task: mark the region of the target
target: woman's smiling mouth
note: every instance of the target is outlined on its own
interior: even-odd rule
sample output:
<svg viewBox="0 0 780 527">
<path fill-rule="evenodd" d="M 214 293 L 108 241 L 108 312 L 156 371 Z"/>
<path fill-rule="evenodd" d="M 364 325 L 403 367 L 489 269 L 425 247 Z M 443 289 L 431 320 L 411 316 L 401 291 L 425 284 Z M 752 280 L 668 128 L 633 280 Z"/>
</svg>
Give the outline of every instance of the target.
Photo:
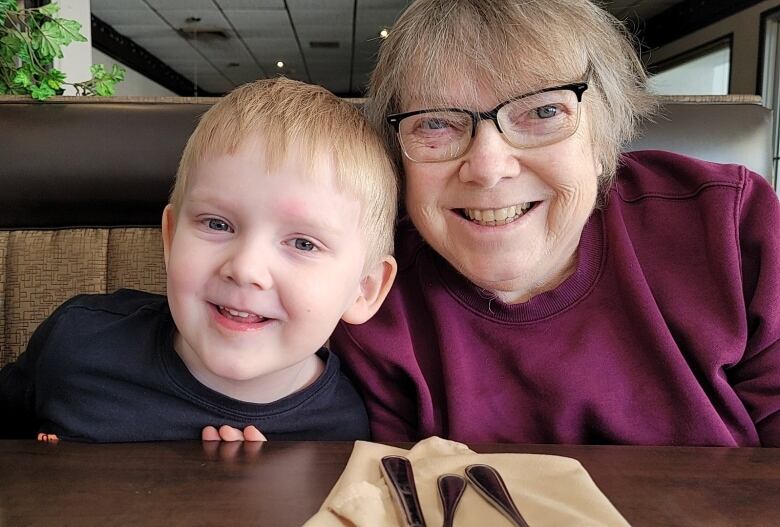
<svg viewBox="0 0 780 527">
<path fill-rule="evenodd" d="M 460 209 L 461 215 L 465 218 L 480 225 L 487 226 L 498 226 L 510 223 L 518 219 L 530 210 L 540 202 L 536 201 L 532 202 L 525 202 L 507 207 L 495 209 L 478 209 L 468 208 Z"/>
</svg>

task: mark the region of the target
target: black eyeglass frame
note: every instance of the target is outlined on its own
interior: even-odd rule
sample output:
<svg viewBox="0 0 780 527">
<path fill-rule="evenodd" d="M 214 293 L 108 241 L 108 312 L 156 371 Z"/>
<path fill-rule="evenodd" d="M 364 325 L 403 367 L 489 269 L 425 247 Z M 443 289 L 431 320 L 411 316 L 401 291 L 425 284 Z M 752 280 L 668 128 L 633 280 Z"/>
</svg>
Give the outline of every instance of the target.
<svg viewBox="0 0 780 527">
<path fill-rule="evenodd" d="M 472 120 L 471 140 L 473 140 L 478 125 L 480 121 L 487 120 L 493 121 L 498 131 L 503 134 L 504 133 L 497 119 L 498 112 L 505 106 L 520 99 L 547 92 L 565 90 L 574 92 L 577 98 L 578 104 L 582 102 L 582 95 L 588 88 L 588 82 L 584 82 L 571 83 L 563 85 L 545 88 L 535 91 L 517 96 L 503 102 L 494 108 L 488 111 L 480 112 L 459 108 L 440 108 L 419 110 L 408 112 L 392 114 L 386 116 L 386 122 L 392 126 L 396 133 L 400 133 L 400 122 L 404 119 L 411 116 L 427 113 L 442 112 L 457 112 L 466 114 L 470 116 Z"/>
</svg>

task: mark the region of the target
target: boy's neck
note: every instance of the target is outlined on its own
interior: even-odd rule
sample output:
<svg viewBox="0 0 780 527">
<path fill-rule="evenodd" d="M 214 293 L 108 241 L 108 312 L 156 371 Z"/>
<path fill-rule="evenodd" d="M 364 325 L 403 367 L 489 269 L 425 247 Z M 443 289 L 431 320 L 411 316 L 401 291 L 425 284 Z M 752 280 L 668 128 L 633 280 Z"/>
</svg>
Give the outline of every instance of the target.
<svg viewBox="0 0 780 527">
<path fill-rule="evenodd" d="M 201 383 L 209 388 L 229 397 L 245 402 L 265 404 L 276 401 L 299 391 L 309 386 L 317 380 L 324 371 L 324 362 L 316 353 L 285 369 L 267 374 L 261 377 L 244 381 L 237 381 L 223 378 L 215 375 L 206 369 L 195 357 L 180 351 L 187 348 L 180 345 L 182 337 L 177 333 L 174 339 L 174 349 L 192 375 Z"/>
</svg>

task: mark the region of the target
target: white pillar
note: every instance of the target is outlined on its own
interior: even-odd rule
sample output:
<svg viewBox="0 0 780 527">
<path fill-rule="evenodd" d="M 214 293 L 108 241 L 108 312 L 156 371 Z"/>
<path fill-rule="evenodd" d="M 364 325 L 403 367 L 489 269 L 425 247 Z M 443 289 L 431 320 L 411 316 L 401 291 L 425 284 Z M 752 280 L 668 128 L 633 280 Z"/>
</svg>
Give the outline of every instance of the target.
<svg viewBox="0 0 780 527">
<path fill-rule="evenodd" d="M 90 70 L 92 63 L 91 22 L 91 16 L 90 0 L 53 0 L 52 2 L 60 5 L 59 16 L 64 19 L 75 20 L 81 24 L 80 33 L 88 40 L 84 42 L 73 42 L 63 48 L 63 58 L 54 60 L 54 66 L 65 74 L 67 82 L 72 83 L 85 81 L 91 77 Z M 72 87 L 66 86 L 64 95 L 76 95 L 75 91 Z"/>
</svg>

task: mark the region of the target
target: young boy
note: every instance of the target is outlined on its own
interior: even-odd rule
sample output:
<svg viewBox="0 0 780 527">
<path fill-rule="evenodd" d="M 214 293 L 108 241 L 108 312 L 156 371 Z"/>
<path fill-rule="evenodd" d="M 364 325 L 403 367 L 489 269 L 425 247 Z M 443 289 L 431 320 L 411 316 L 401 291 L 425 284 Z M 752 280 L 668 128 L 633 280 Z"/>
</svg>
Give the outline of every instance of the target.
<svg viewBox="0 0 780 527">
<path fill-rule="evenodd" d="M 261 430 L 270 439 L 350 440 L 368 437 L 368 423 L 362 401 L 339 369 L 338 358 L 322 347 L 340 318 L 356 325 L 372 317 L 385 297 L 397 271 L 391 252 L 397 192 L 394 170 L 382 144 L 356 108 L 319 87 L 281 78 L 258 81 L 238 88 L 215 105 L 203 117 L 184 149 L 170 203 L 163 212 L 162 231 L 167 279 L 167 297 L 127 289 L 106 295 L 81 295 L 66 302 L 38 327 L 20 358 L 0 371 L 0 407 L 9 435 L 101 442 L 195 439 L 210 425 Z"/>
</svg>

